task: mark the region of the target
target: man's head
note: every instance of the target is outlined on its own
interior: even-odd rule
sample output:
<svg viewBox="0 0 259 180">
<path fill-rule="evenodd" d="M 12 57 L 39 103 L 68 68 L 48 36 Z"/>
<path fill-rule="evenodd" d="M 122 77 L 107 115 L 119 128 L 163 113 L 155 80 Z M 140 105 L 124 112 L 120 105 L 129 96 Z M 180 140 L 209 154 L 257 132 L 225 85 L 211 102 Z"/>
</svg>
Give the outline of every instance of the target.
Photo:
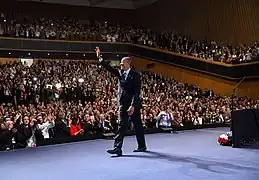
<svg viewBox="0 0 259 180">
<path fill-rule="evenodd" d="M 129 57 L 125 57 L 123 58 L 122 59 L 120 65 L 121 69 L 126 71 L 127 70 L 131 68 L 132 59 Z"/>
<path fill-rule="evenodd" d="M 30 120 L 28 116 L 24 116 L 23 121 L 24 125 L 28 125 L 30 122 Z"/>
<path fill-rule="evenodd" d="M 38 116 L 37 119 L 37 120 L 39 123 L 43 123 L 43 117 L 42 116 Z"/>
<path fill-rule="evenodd" d="M 14 125 L 12 121 L 8 120 L 10 121 L 6 121 L 5 123 L 5 127 L 9 130 L 11 130 L 12 129 Z"/>
</svg>

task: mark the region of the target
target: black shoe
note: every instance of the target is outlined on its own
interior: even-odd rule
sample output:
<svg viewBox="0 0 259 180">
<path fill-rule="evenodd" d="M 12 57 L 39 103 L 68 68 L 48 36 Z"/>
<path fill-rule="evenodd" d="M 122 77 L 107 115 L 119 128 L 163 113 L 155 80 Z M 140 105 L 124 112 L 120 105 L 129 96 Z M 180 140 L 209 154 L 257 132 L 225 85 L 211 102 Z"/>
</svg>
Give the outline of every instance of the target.
<svg viewBox="0 0 259 180">
<path fill-rule="evenodd" d="M 113 155 L 122 156 L 122 150 L 121 150 L 117 148 L 116 148 L 112 150 L 107 150 L 107 154 L 108 153 Z"/>
<path fill-rule="evenodd" d="M 133 151 L 134 152 L 146 152 L 147 148 L 145 147 L 143 148 L 138 148 Z"/>
</svg>

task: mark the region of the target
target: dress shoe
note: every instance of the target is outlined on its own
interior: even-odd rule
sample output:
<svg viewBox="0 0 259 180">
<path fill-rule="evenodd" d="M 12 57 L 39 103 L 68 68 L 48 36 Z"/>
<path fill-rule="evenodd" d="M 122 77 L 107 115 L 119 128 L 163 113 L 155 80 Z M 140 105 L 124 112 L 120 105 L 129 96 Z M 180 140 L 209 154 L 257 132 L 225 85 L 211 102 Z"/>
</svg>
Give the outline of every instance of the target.
<svg viewBox="0 0 259 180">
<path fill-rule="evenodd" d="M 145 147 L 143 148 L 138 148 L 133 151 L 134 152 L 144 152 L 148 149 Z"/>
<path fill-rule="evenodd" d="M 121 150 L 117 148 L 111 150 L 107 150 L 107 154 L 108 153 L 113 155 L 122 156 L 122 150 Z"/>
</svg>

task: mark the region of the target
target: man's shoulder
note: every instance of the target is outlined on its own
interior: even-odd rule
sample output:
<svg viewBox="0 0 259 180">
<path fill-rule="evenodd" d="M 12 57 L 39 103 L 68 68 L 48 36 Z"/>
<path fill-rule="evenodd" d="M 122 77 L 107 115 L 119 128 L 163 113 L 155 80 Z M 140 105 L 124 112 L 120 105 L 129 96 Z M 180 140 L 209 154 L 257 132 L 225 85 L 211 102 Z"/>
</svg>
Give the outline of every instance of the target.
<svg viewBox="0 0 259 180">
<path fill-rule="evenodd" d="M 134 69 L 131 69 L 131 71 L 132 75 L 136 76 L 140 76 L 140 73 Z"/>
</svg>

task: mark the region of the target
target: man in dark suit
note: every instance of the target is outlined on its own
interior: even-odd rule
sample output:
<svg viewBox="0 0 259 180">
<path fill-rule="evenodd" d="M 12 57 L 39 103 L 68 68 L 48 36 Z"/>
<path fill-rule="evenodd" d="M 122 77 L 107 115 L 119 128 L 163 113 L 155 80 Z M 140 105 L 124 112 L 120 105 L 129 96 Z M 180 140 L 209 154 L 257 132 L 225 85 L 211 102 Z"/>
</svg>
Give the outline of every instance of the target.
<svg viewBox="0 0 259 180">
<path fill-rule="evenodd" d="M 141 87 L 140 74 L 131 68 L 131 57 L 126 57 L 122 59 L 120 64 L 121 68 L 120 70 L 113 68 L 102 59 L 99 48 L 97 48 L 96 53 L 101 65 L 107 70 L 117 77 L 118 77 L 118 92 L 117 96 L 119 125 L 117 134 L 115 138 L 114 149 L 106 151 L 110 154 L 116 154 L 121 157 L 122 153 L 121 147 L 122 149 L 123 140 L 127 131 L 128 127 L 129 120 L 132 121 L 136 132 L 136 136 L 138 144 L 138 148 L 133 152 L 145 152 L 147 148 L 146 147 L 144 133 L 144 129 L 141 121 L 140 114 L 140 108 L 141 104 L 140 99 L 140 91 Z"/>
</svg>

